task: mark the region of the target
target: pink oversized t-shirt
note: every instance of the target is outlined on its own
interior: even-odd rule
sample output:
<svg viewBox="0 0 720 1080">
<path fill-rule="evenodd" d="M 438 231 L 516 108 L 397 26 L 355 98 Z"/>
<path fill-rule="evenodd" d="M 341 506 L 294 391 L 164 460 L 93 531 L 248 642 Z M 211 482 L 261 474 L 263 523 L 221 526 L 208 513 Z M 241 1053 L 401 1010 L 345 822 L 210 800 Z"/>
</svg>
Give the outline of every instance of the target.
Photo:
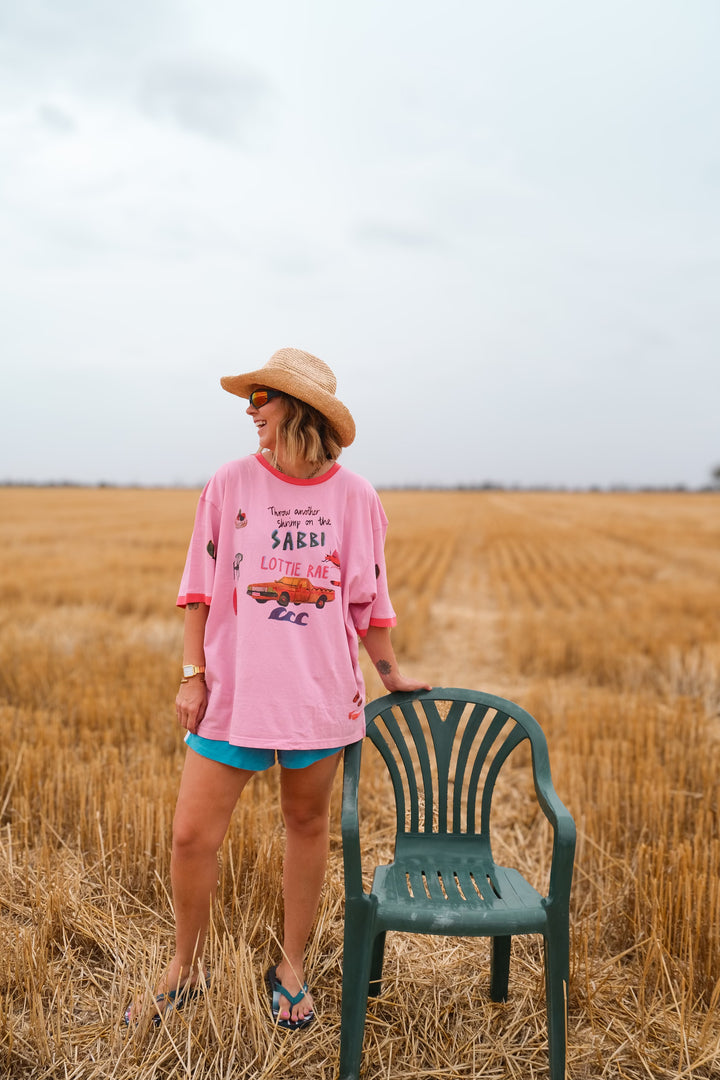
<svg viewBox="0 0 720 1080">
<path fill-rule="evenodd" d="M 395 616 L 388 594 L 384 555 L 387 520 L 377 493 L 367 481 L 336 464 L 325 474 L 309 481 L 285 477 L 258 454 L 222 466 L 202 491 L 177 603 L 180 607 L 197 601 L 210 605 L 205 634 L 205 655 L 208 708 L 197 734 L 243 746 L 288 749 L 326 748 L 346 745 L 364 736 L 364 685 L 358 661 L 358 634 L 363 637 L 369 626 L 394 626 Z"/>
</svg>

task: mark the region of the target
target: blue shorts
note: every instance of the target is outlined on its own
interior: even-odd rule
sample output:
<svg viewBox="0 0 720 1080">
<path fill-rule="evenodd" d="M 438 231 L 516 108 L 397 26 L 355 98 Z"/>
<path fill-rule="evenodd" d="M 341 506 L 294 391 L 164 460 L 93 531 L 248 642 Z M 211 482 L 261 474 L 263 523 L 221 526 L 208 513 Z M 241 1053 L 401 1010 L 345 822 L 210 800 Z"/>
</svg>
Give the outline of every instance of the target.
<svg viewBox="0 0 720 1080">
<path fill-rule="evenodd" d="M 235 746 L 226 741 L 206 739 L 199 735 L 188 732 L 185 737 L 186 744 L 201 756 L 236 768 L 253 771 L 262 771 L 275 764 L 276 756 L 281 766 L 293 769 L 302 769 L 316 762 L 339 752 L 344 747 L 297 750 L 279 750 L 260 748 Z"/>
</svg>

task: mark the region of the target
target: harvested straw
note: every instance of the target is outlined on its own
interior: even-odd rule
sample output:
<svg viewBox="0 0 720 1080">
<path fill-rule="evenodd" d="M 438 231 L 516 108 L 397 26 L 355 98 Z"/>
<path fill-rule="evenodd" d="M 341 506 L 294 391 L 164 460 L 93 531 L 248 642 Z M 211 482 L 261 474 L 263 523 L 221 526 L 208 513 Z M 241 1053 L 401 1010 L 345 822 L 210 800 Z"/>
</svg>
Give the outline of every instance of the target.
<svg viewBox="0 0 720 1080">
<path fill-rule="evenodd" d="M 172 718 L 182 620 L 171 610 L 195 501 L 192 492 L 18 491 L 4 492 L 0 696 L 0 1075 L 16 1080 L 136 1080 L 334 1077 L 337 1066 L 343 919 L 342 871 L 337 791 L 333 807 L 330 867 L 307 962 L 320 1019 L 300 1037 L 271 1028 L 261 974 L 278 955 L 282 829 L 272 773 L 254 778 L 236 812 L 219 863 L 219 894 L 206 957 L 213 976 L 204 998 L 155 1029 L 144 1023 L 128 1033 L 120 1020 L 132 993 L 153 987 L 173 937 L 168 868 L 171 817 L 184 748 Z M 475 685 L 518 700 L 538 717 L 548 733 L 555 786 L 577 820 L 579 836 L 574 902 L 568 1066 L 570 1080 L 605 1078 L 711 1080 L 720 1072 L 720 857 L 717 802 L 719 669 L 715 627 L 719 594 L 717 500 L 713 497 L 394 493 L 384 499 L 391 520 L 389 566 L 407 667 L 439 684 Z M 383 995 L 370 1005 L 364 1057 L 366 1078 L 546 1078 L 547 1064 L 541 948 L 534 938 L 514 941 L 509 1003 L 489 1003 L 487 944 L 471 940 L 389 937 Z M 504 860 L 525 866 L 541 888 L 548 869 L 547 833 L 523 800 L 527 777 L 519 766 L 499 810 Z M 362 792 L 366 869 L 388 856 L 392 833 L 382 779 L 369 756 Z M 429 519 L 459 523 L 418 556 Z M 369 693 L 382 689 L 368 670 Z"/>
</svg>

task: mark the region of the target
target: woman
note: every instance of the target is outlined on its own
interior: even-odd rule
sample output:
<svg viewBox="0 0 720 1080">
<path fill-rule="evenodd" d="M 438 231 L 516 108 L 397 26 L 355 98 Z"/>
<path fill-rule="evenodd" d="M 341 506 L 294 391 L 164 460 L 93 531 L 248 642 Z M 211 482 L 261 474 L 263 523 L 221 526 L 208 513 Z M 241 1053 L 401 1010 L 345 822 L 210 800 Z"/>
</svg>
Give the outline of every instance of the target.
<svg viewBox="0 0 720 1080">
<path fill-rule="evenodd" d="M 287 832 L 283 873 L 284 931 L 281 959 L 265 974 L 272 1016 L 280 1026 L 297 1030 L 313 1019 L 313 1000 L 304 975 L 304 952 L 317 909 L 327 863 L 330 795 L 342 747 L 364 736 L 364 686 L 358 662 L 358 634 L 388 691 L 408 691 L 430 686 L 400 674 L 389 636 L 396 619 L 388 597 L 383 548 L 387 521 L 375 491 L 365 480 L 339 467 L 337 457 L 355 438 L 354 419 L 335 395 L 336 378 L 324 362 L 298 349 L 281 349 L 259 370 L 220 380 L 225 390 L 249 400 L 247 411 L 258 432 L 259 452 L 221 468 L 205 487 L 200 500 L 177 605 L 185 608 L 183 677 L 176 701 L 177 721 L 186 731 L 187 752 L 174 821 L 171 872 L 176 924 L 176 951 L 157 990 L 155 1021 L 200 991 L 203 951 L 217 879 L 217 857 L 236 802 L 254 773 L 279 761 L 282 811 Z"/>
</svg>

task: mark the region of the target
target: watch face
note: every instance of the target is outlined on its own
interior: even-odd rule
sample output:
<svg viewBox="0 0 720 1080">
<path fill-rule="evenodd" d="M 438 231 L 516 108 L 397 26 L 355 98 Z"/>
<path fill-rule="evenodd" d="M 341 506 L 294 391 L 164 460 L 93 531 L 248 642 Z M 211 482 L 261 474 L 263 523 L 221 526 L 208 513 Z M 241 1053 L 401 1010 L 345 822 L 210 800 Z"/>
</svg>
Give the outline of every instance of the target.
<svg viewBox="0 0 720 1080">
<path fill-rule="evenodd" d="M 194 665 L 184 665 L 183 668 L 183 675 L 186 677 L 192 677 L 194 673 Z"/>
</svg>

